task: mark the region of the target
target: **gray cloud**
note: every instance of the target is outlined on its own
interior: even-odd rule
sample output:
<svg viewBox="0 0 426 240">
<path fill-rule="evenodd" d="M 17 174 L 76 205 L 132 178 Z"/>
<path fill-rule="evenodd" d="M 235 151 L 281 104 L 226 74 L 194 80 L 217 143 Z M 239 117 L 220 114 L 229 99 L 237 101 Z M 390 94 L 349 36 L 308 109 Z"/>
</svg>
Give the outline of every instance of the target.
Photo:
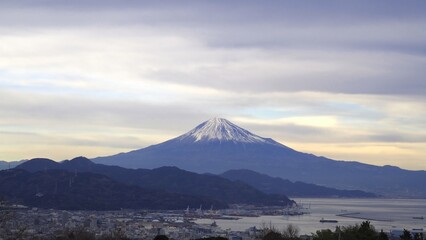
<svg viewBox="0 0 426 240">
<path fill-rule="evenodd" d="M 245 127 L 256 133 L 262 133 L 264 138 L 273 136 L 276 139 L 281 139 L 285 145 L 286 142 L 297 142 L 301 143 L 309 141 L 309 143 L 337 143 L 341 144 L 346 143 L 354 143 L 358 142 L 365 143 L 375 143 L 379 142 L 384 143 L 426 143 L 426 135 L 421 133 L 406 132 L 398 130 L 390 131 L 387 129 L 375 129 L 374 132 L 352 132 L 348 129 L 318 127 L 308 126 L 293 124 L 267 125 L 265 124 L 241 124 Z"/>
<path fill-rule="evenodd" d="M 166 82 L 203 86 L 229 91 L 266 92 L 276 91 L 283 92 L 312 91 L 358 94 L 381 94 L 422 95 L 426 93 L 425 77 L 426 51 L 426 19 L 424 2 L 379 1 L 355 1 L 351 2 L 331 1 L 324 3 L 303 3 L 299 1 L 273 1 L 269 2 L 247 1 L 218 1 L 212 2 L 196 1 L 174 2 L 131 1 L 124 3 L 120 1 L 15 1 L 4 1 L 0 16 L 0 27 L 6 32 L 24 30 L 30 32 L 50 28 L 60 35 L 64 31 L 87 27 L 102 38 L 100 30 L 118 35 L 124 30 L 124 35 L 133 40 L 146 34 L 153 34 L 152 30 L 161 35 L 178 36 L 185 40 L 199 42 L 202 48 L 198 50 L 207 57 L 200 63 L 197 58 L 189 57 L 184 63 L 192 67 L 193 71 L 183 71 L 167 64 L 158 66 L 150 74 L 144 73 L 140 76 Z M 182 55 L 171 55 L 170 58 L 178 63 L 182 61 Z"/>
<path fill-rule="evenodd" d="M 424 95 L 426 92 L 426 83 L 423 78 L 426 74 L 426 69 L 423 67 L 426 61 L 412 61 L 408 58 L 408 62 L 394 62 L 383 68 L 383 64 L 388 64 L 377 58 L 376 62 L 365 63 L 365 65 L 360 65 L 360 63 L 353 63 L 353 65 L 349 62 L 347 66 L 338 67 L 332 70 L 318 71 L 307 68 L 301 73 L 295 76 L 286 72 L 285 62 L 282 63 L 283 70 L 271 67 L 256 67 L 254 63 L 242 69 L 240 68 L 230 69 L 225 66 L 198 69 L 196 72 L 186 73 L 175 71 L 165 70 L 156 72 L 148 76 L 160 81 L 175 82 L 192 85 L 204 86 L 231 91 L 262 92 L 296 92 L 305 91 L 339 93 L 358 94 L 414 95 Z M 357 72 L 351 69 L 358 67 L 366 67 L 375 73 L 367 73 Z M 338 62 L 339 58 L 334 61 Z"/>
<path fill-rule="evenodd" d="M 416 134 L 406 134 L 397 132 L 395 133 L 384 132 L 380 134 L 377 133 L 373 135 L 369 136 L 371 141 L 376 142 L 392 142 L 421 143 L 426 143 L 426 135 Z"/>
<path fill-rule="evenodd" d="M 4 125 L 26 126 L 27 125 L 40 126 L 46 128 L 64 128 L 63 130 L 76 127 L 82 129 L 86 127 L 96 126 L 103 129 L 108 129 L 108 127 L 150 129 L 157 129 L 161 126 L 171 132 L 187 127 L 193 127 L 188 124 L 188 119 L 194 119 L 195 122 L 201 122 L 210 117 L 209 113 L 204 112 L 199 109 L 177 104 L 151 104 L 135 101 L 106 100 L 76 96 L 63 96 L 25 93 L 5 91 L 0 91 L 0 122 Z"/>
</svg>

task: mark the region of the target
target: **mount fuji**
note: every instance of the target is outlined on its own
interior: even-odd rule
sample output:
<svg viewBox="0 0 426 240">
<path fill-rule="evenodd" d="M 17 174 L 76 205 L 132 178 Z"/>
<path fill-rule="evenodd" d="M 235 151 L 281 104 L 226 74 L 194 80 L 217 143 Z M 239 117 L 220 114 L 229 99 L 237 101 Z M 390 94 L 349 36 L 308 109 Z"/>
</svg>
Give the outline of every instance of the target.
<svg viewBox="0 0 426 240">
<path fill-rule="evenodd" d="M 295 151 L 271 139 L 258 136 L 236 125 L 225 119 L 219 118 L 214 118 L 202 123 L 188 132 L 175 138 L 162 143 L 126 153 L 122 153 L 108 157 L 102 157 L 93 159 L 94 162 L 131 168 L 155 168 L 163 166 L 175 166 L 186 170 L 198 172 L 220 173 L 232 169 L 247 168 L 251 169 L 256 168 L 261 164 L 275 164 L 266 159 L 271 158 L 278 160 L 282 154 L 292 155 Z"/>
<path fill-rule="evenodd" d="M 269 138 L 264 138 L 250 132 L 222 118 L 213 118 L 199 125 L 185 134 L 162 143 L 126 153 L 122 153 L 111 156 L 94 158 L 93 162 L 130 168 L 155 168 L 165 166 L 175 166 L 190 171 L 202 173 L 207 172 L 217 174 L 233 169 L 248 169 L 272 176 L 297 181 L 302 181 L 329 187 L 344 189 L 356 189 L 373 192 L 385 196 L 412 197 L 426 197 L 426 171 L 410 171 L 391 166 L 375 166 L 356 162 L 338 161 L 305 153 L 299 152 Z"/>
<path fill-rule="evenodd" d="M 252 133 L 236 125 L 225 119 L 219 118 L 213 118 L 199 125 L 195 128 L 187 133 L 176 138 L 175 140 L 183 142 L 189 142 L 193 143 L 200 142 L 231 142 L 235 144 L 242 143 L 265 144 L 280 145 L 280 144 L 271 139 L 263 138 Z"/>
</svg>

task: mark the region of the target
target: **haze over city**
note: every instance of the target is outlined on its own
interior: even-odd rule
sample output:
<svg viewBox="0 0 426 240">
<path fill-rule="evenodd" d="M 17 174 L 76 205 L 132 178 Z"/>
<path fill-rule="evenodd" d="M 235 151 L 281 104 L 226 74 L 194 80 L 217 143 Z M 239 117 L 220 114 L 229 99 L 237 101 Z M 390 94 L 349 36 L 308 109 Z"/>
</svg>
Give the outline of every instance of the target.
<svg viewBox="0 0 426 240">
<path fill-rule="evenodd" d="M 377 165 L 392 165 L 414 170 L 426 170 L 426 51 L 426 1 L 338 1 L 316 2 L 286 1 L 183 1 L 130 1 L 124 4 L 120 1 L 1 1 L 0 7 L 0 160 L 10 161 L 40 157 L 62 160 L 82 155 L 91 158 L 125 152 L 159 143 L 182 134 L 212 117 L 223 117 L 260 136 L 271 138 L 294 149 L 339 160 L 352 160 Z"/>
</svg>

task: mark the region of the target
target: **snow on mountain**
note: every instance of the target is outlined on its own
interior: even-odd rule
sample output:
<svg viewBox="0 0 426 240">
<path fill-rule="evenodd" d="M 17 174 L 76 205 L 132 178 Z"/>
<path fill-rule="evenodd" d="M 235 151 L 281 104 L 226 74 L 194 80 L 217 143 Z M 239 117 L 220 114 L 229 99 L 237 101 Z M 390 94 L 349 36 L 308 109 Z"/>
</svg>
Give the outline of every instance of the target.
<svg viewBox="0 0 426 240">
<path fill-rule="evenodd" d="M 221 173 L 231 169 L 246 169 L 294 181 L 301 181 L 341 189 L 357 189 L 377 193 L 385 196 L 391 193 L 395 196 L 412 197 L 426 197 L 426 189 L 424 185 L 426 178 L 426 171 L 410 171 L 389 167 L 382 167 L 353 162 L 336 161 L 323 157 L 297 151 L 268 138 L 263 138 L 237 126 L 227 120 L 219 118 L 213 118 L 199 125 L 192 130 L 176 138 L 155 145 L 125 153 L 93 159 L 94 162 L 103 164 L 134 168 L 157 168 L 163 166 L 174 166 L 187 170 L 199 173 Z"/>
<path fill-rule="evenodd" d="M 225 119 L 221 118 L 213 118 L 199 125 L 195 128 L 188 132 L 176 138 L 176 140 L 185 141 L 197 142 L 208 141 L 216 141 L 223 142 L 227 141 L 247 143 L 258 143 L 279 144 L 271 139 L 263 138 L 248 131 L 240 127 Z"/>
</svg>

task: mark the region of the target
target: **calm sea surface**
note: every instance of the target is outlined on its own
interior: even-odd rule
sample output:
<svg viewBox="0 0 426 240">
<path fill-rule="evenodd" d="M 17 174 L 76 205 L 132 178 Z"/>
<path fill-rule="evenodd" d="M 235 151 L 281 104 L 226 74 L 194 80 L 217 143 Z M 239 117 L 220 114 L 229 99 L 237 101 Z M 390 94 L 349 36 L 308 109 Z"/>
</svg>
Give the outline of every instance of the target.
<svg viewBox="0 0 426 240">
<path fill-rule="evenodd" d="M 426 199 L 327 199 L 293 198 L 297 203 L 301 203 L 306 207 L 311 206 L 309 210 L 310 214 L 299 216 L 274 216 L 244 217 L 238 220 L 215 220 L 218 225 L 223 229 L 229 229 L 237 231 L 243 231 L 252 226 L 260 227 L 271 224 L 277 228 L 282 229 L 289 224 L 296 225 L 299 229 L 301 234 L 309 234 L 321 229 L 330 229 L 334 230 L 336 226 L 345 226 L 358 224 L 366 220 L 357 218 L 374 219 L 369 221 L 375 226 L 378 231 L 382 229 L 387 232 L 393 229 L 426 229 Z M 321 218 L 337 220 L 339 223 L 320 223 Z M 212 219 L 198 219 L 196 223 L 213 223 Z M 336 216 L 340 214 L 352 214 L 358 218 Z M 412 217 L 424 217 L 425 219 L 415 219 Z"/>
</svg>

